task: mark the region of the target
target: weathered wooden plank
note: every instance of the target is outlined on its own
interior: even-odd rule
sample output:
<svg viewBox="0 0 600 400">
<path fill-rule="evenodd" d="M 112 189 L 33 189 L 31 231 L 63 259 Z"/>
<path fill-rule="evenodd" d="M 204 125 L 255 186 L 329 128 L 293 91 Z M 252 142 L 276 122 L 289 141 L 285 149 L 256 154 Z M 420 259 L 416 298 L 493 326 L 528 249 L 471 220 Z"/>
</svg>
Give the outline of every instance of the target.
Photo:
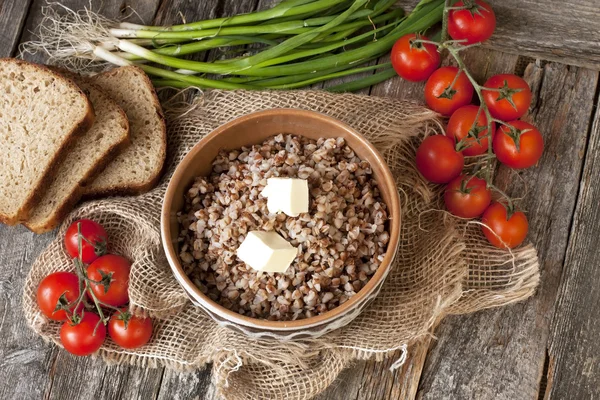
<svg viewBox="0 0 600 400">
<path fill-rule="evenodd" d="M 21 315 L 21 298 L 26 274 L 34 258 L 47 244 L 52 239 L 51 234 L 38 237 L 21 227 L 8 227 L 0 224 L 0 344 L 0 380 L 8 384 L 0 385 L 0 398 L 41 398 L 46 391 L 47 386 L 51 381 L 47 372 L 55 358 L 56 350 L 52 347 L 45 345 L 42 340 L 29 329 Z M 4 57 L 14 55 L 31 1 L 8 0 L 0 3 L 0 56 Z"/>
<path fill-rule="evenodd" d="M 417 343 L 409 348 L 407 360 L 402 367 L 392 372 L 390 370 L 391 365 L 402 356 L 402 352 L 398 351 L 382 362 L 368 361 L 358 361 L 350 367 L 342 371 L 333 384 L 314 400 L 360 400 L 413 399 L 417 390 L 419 380 L 425 360 L 430 339 L 426 338 L 421 342 Z"/>
<path fill-rule="evenodd" d="M 575 205 L 582 162 L 595 92 L 599 74 L 589 70 L 552 63 L 545 65 L 539 62 L 530 64 L 525 72 L 525 78 L 531 86 L 534 94 L 533 104 L 526 119 L 538 126 L 544 137 L 547 146 L 538 167 L 518 172 L 501 167 L 495 182 L 515 198 L 525 196 L 520 205 L 527 211 L 530 224 L 529 238 L 538 248 L 543 279 L 536 296 L 525 302 L 512 306 L 444 320 L 437 332 L 438 340 L 428 355 L 417 397 L 426 399 L 457 398 L 537 399 L 545 358 L 550 325 L 569 236 L 569 228 Z M 499 53 L 493 60 L 494 66 L 501 65 L 503 55 Z M 471 66 L 477 65 L 479 61 L 471 58 Z M 471 68 L 483 72 L 483 68 Z"/>
<path fill-rule="evenodd" d="M 538 1 L 505 0 L 491 2 L 497 15 L 497 29 L 489 42 L 488 46 L 495 49 L 511 53 L 515 53 L 589 68 L 596 70 L 600 69 L 600 31 L 598 24 L 598 19 L 600 15 L 600 6 L 597 0 Z"/>
<path fill-rule="evenodd" d="M 558 296 L 557 309 L 552 324 L 549 354 L 550 358 L 550 368 L 548 376 L 548 390 L 545 399 L 586 398 L 600 398 L 600 362 L 599 351 L 600 323 L 597 307 L 600 302 L 600 278 L 598 274 L 600 239 L 600 209 L 598 205 L 600 201 L 600 112 L 596 107 L 596 114 L 586 154 L 583 172 L 579 190 L 579 196 L 572 227 L 562 280 Z"/>
<path fill-rule="evenodd" d="M 95 385 L 88 387 L 80 387 L 84 393 L 92 395 L 97 395 L 99 390 L 106 390 L 116 398 L 120 397 L 125 398 L 135 397 L 138 385 L 148 389 L 146 383 L 148 380 L 155 381 L 155 377 L 149 378 L 144 375 L 152 372 L 152 370 L 147 371 L 123 367 L 119 368 L 113 367 L 105 367 L 97 361 L 86 361 L 82 363 L 78 360 L 74 363 L 69 360 L 64 360 L 59 357 L 58 361 L 54 365 L 55 356 L 58 350 L 39 344 L 37 345 L 43 350 L 39 352 L 35 344 L 35 340 L 39 340 L 31 333 L 25 329 L 18 329 L 18 326 L 10 331 L 10 340 L 6 341 L 5 329 L 7 329 L 5 325 L 9 323 L 11 327 L 16 324 L 10 321 L 9 311 L 2 309 L 4 316 L 2 325 L 0 323 L 0 340 L 6 344 L 2 349 L 0 367 L 0 376 L 4 382 L 14 381 L 18 377 L 23 383 L 36 382 L 43 382 L 45 378 L 44 371 L 51 370 L 54 366 L 56 373 L 63 374 L 70 369 L 60 367 L 60 365 L 69 365 L 71 370 L 80 370 L 88 368 L 93 370 L 100 371 L 104 380 L 110 380 L 114 374 L 119 373 L 129 376 L 119 380 L 117 384 L 105 387 L 101 385 Z M 143 395 L 138 395 L 139 398 L 144 398 L 155 397 L 153 393 L 162 398 L 171 398 L 175 397 L 186 398 L 197 396 L 200 398 L 213 398 L 214 393 L 210 386 L 206 389 L 208 377 L 206 373 L 202 371 L 190 374 L 178 374 L 170 371 L 165 373 L 164 378 L 164 383 L 158 393 L 155 386 L 149 390 L 143 391 Z M 341 392 L 338 397 L 332 395 L 326 398 L 386 398 L 386 397 L 373 397 L 377 395 L 387 396 L 387 398 L 399 398 L 401 395 L 394 391 L 396 387 L 408 384 L 414 392 L 416 387 L 415 383 L 408 382 L 403 378 L 407 376 L 417 377 L 416 383 L 420 374 L 411 373 L 409 372 L 400 376 L 401 382 L 394 381 L 394 387 L 389 390 L 389 382 L 387 376 L 381 376 L 379 378 L 383 380 L 363 378 L 367 380 L 362 384 L 363 375 L 357 376 L 351 381 L 344 379 L 344 382 L 337 385 L 337 388 L 353 387 L 357 389 L 355 397 L 343 397 L 341 393 L 351 393 L 352 391 Z M 0 243 L 0 258 L 3 262 L 0 265 L 0 270 L 2 286 L 2 298 L 7 298 L 12 295 L 16 299 L 20 299 L 20 293 L 5 292 L 4 286 L 15 286 L 19 292 L 22 282 L 14 281 L 12 275 L 5 280 L 4 272 L 18 273 L 21 280 L 22 280 L 32 260 L 33 256 L 39 253 L 46 243 L 35 242 L 35 249 L 30 255 L 24 254 L 22 255 L 30 258 L 27 262 L 23 262 L 24 271 L 20 271 L 9 270 L 4 264 L 4 259 L 11 263 L 18 259 L 13 256 L 13 258 L 3 256 L 4 252 L 14 252 L 19 242 L 18 239 L 2 248 L 3 240 L 13 234 L 14 230 L 6 231 L 0 230 L 0 237 L 2 240 Z M 32 388 L 26 387 L 27 391 L 24 391 L 25 385 L 3 388 L 0 389 L 0 398 L 7 398 L 24 397 L 40 398 L 39 394 L 47 393 L 54 397 L 58 392 L 54 390 L 50 391 L 47 384 L 45 388 L 43 383 L 37 388 Z M 385 363 L 372 365 L 377 366 L 381 366 L 380 370 L 370 369 L 369 363 L 358 363 L 365 365 L 362 367 L 354 367 L 358 370 L 370 376 L 378 376 L 378 372 L 387 373 L 387 368 Z M 403 85 L 406 87 L 396 86 L 391 83 L 383 84 L 384 85 L 390 85 L 390 93 L 396 90 L 399 95 L 410 94 L 412 89 L 415 94 L 420 90 L 418 85 Z M 570 100 L 574 107 L 591 104 L 590 100 L 585 104 L 587 97 L 582 95 L 581 98 L 574 98 Z M 460 333 L 464 334 L 468 337 L 473 335 L 473 324 L 468 319 L 469 328 Z M 353 375 L 354 368 L 346 371 L 341 378 L 348 378 Z M 411 347 L 411 354 L 420 355 L 425 355 L 424 351 L 415 351 Z M 414 363 L 406 363 L 405 368 L 410 369 L 411 367 L 419 364 L 418 361 Z M 77 392 L 69 391 L 64 391 L 63 387 L 63 396 L 57 396 L 60 398 Z M 474 359 L 472 354 L 460 354 L 459 357 L 467 357 L 471 360 Z M 489 323 L 489 318 L 481 318 L 480 323 L 484 325 Z M 489 368 L 486 362 L 474 364 L 484 368 Z M 15 345 L 14 337 L 21 336 L 22 341 Z M 199 7 L 200 5 L 193 4 L 180 6 L 190 8 Z M 518 331 L 518 335 L 529 335 L 529 333 L 524 331 Z M 33 346 L 36 350 L 32 353 L 30 350 L 31 342 L 34 342 Z M 32 239 L 27 238 L 28 232 L 23 232 L 27 241 L 32 242 Z M 443 331 L 437 333 L 442 338 L 447 334 Z M 470 349 L 471 344 L 468 342 L 464 344 L 465 348 Z M 558 188 L 564 180 L 561 178 L 557 181 Z M 35 375 L 36 368 L 43 372 L 39 375 Z M 590 77 L 589 76 L 584 76 L 577 79 L 584 80 Z M 501 315 L 498 323 L 502 325 L 502 318 L 506 318 Z M 580 92 L 583 84 L 580 82 L 578 83 Z M 489 332 L 489 337 L 494 337 L 494 332 Z M 411 391 L 406 390 L 398 393 L 410 393 Z M 454 344 L 450 341 L 444 348 Z M 449 371 L 456 371 L 461 367 L 457 367 Z M 18 365 L 22 363 L 25 363 L 19 370 Z M 169 375 L 177 375 L 177 377 L 172 379 Z M 541 185 L 536 184 L 536 188 L 542 188 Z M 517 374 L 521 371 L 517 370 L 512 373 Z M 11 228 L 2 227 L 2 229 L 15 229 Z M 576 132 L 574 127 L 570 132 Z M 376 386 L 382 385 L 381 390 Z M 523 346 L 528 342 L 525 339 Z M 556 152 L 555 154 L 562 154 L 562 152 Z M 542 322 L 546 321 L 541 316 Z M 66 357 L 71 357 L 61 352 Z M 501 344 L 498 350 L 502 350 Z M 399 79 L 389 81 L 391 82 L 399 80 Z M 508 361 L 504 358 L 502 362 Z M 463 371 L 474 371 L 472 369 Z M 511 330 L 513 328 L 508 328 L 507 331 Z M 554 123 L 558 124 L 558 119 Z M 450 324 L 450 329 L 454 326 Z M 412 398 L 412 396 L 407 396 L 407 398 Z M 4 302 L 0 305 L 5 306 Z M 569 123 L 571 118 L 569 114 Z M 567 162 L 563 165 L 569 165 Z M 382 380 L 385 383 L 381 385 Z M 512 352 L 518 351 L 513 349 Z M 376 89 L 373 93 L 377 93 Z M 438 347 L 442 347 L 441 343 Z M 392 376 L 389 372 L 388 376 Z M 18 311 L 18 304 L 16 310 Z M 482 355 L 484 359 L 485 354 Z"/>
<path fill-rule="evenodd" d="M 61 350 L 58 355 L 49 373 L 53 380 L 51 390 L 45 398 L 50 399 L 62 399 L 73 398 L 102 400 L 121 399 L 135 399 L 142 400 L 154 398 L 158 392 L 162 373 L 162 369 L 148 369 L 126 366 L 108 366 L 101 360 L 88 357 L 79 357 L 73 356 Z"/>
<path fill-rule="evenodd" d="M 0 381 L 5 382 L 0 387 L 0 398 L 4 399 L 29 398 L 42 398 L 52 380 L 48 375 L 54 361 L 56 352 L 53 346 L 48 346 L 32 331 L 28 327 L 21 311 L 21 301 L 25 278 L 31 264 L 36 256 L 52 240 L 52 234 L 36 236 L 22 227 L 11 227 L 0 225 L 0 344 Z"/>
<path fill-rule="evenodd" d="M 497 19 L 497 24 L 495 32 L 485 46 L 494 49 L 509 53 L 527 56 L 600 70 L 600 29 L 598 29 L 599 3 L 595 0 L 567 0 L 558 2 L 549 0 L 488 0 L 495 12 Z M 407 10 L 411 9 L 417 4 L 419 0 L 400 0 L 399 4 Z"/>
<path fill-rule="evenodd" d="M 14 384 L 0 386 L 0 398 L 138 398 L 143 399 L 153 397 L 158 390 L 162 371 L 125 367 L 108 367 L 100 361 L 87 358 L 75 358 L 53 346 L 44 344 L 41 339 L 28 329 L 20 314 L 20 302 L 25 277 L 33 260 L 47 245 L 53 237 L 53 233 L 37 236 L 20 227 L 12 227 L 0 226 L 0 290 L 2 297 L 2 323 L 0 327 L 0 342 L 4 343 L 0 350 L 0 378 L 4 382 L 14 382 Z M 128 5 L 134 7 L 137 12 L 130 20 L 140 22 L 138 15 L 147 22 L 151 20 L 158 5 L 158 0 L 147 1 L 137 0 L 128 3 L 113 0 L 103 2 L 100 12 L 107 16 L 116 18 L 131 13 Z M 41 8 L 46 2 L 34 0 L 21 37 L 21 41 L 29 40 L 42 18 Z M 69 0 L 61 3 L 76 10 L 89 6 L 90 2 Z M 27 57 L 33 61 L 44 62 L 45 56 L 40 54 L 34 57 Z M 15 10 L 14 20 L 20 21 L 21 15 Z M 7 52 L 3 42 L 0 47 L 0 51 Z M 20 7 L 25 6 L 27 2 L 21 2 Z"/>
<path fill-rule="evenodd" d="M 32 0 L 8 0 L 0 2 L 0 57 L 8 57 L 13 55 L 16 49 L 27 14 Z"/>
<path fill-rule="evenodd" d="M 165 370 L 163 376 L 163 380 L 156 400 L 195 399 L 216 400 L 215 388 L 211 381 L 211 370 L 209 365 L 206 369 L 185 373 L 181 373 L 171 370 Z"/>
</svg>

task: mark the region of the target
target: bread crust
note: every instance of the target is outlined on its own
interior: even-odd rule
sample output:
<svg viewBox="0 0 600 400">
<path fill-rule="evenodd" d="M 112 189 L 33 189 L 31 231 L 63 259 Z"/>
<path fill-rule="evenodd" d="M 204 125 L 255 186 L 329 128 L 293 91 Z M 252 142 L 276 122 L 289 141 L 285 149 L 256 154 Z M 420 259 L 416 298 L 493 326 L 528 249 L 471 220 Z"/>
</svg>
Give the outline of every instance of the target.
<svg viewBox="0 0 600 400">
<path fill-rule="evenodd" d="M 129 121 L 123 109 L 117 104 L 97 85 L 86 79 L 85 84 L 91 87 L 109 100 L 113 102 L 119 113 L 122 121 L 126 126 L 126 132 L 121 141 L 112 145 L 105 153 L 102 158 L 86 175 L 82 177 L 66 199 L 52 213 L 51 218 L 39 224 L 34 225 L 29 221 L 24 222 L 23 225 L 34 233 L 41 234 L 55 229 L 64 219 L 82 197 L 86 189 L 86 185 L 93 181 L 119 153 L 130 145 Z M 60 74 L 66 78 L 71 80 L 77 85 L 77 79 L 84 79 L 86 78 L 68 70 L 50 66 L 49 68 Z"/>
<path fill-rule="evenodd" d="M 20 66 L 25 65 L 40 70 L 41 73 L 45 73 L 53 75 L 56 79 L 60 79 L 77 92 L 84 99 L 88 106 L 86 114 L 75 126 L 67 136 L 59 148 L 46 168 L 42 173 L 42 177 L 22 205 L 17 211 L 15 216 L 11 216 L 0 213 L 0 222 L 9 225 L 14 225 L 26 221 L 30 212 L 33 208 L 41 199 L 40 189 L 52 182 L 53 178 L 57 171 L 59 163 L 64 159 L 70 147 L 74 144 L 75 140 L 90 129 L 93 124 L 95 117 L 94 109 L 90 101 L 81 89 L 70 80 L 63 77 L 45 66 L 11 58 L 0 58 L 0 63 L 12 62 Z"/>
<path fill-rule="evenodd" d="M 147 86 L 151 88 L 152 98 L 151 100 L 161 125 L 161 139 L 162 143 L 160 156 L 161 164 L 156 170 L 152 177 L 146 183 L 135 185 L 122 185 L 114 186 L 103 189 L 97 189 L 91 190 L 88 187 L 83 196 L 84 199 L 91 199 L 109 196 L 117 196 L 138 195 L 149 191 L 158 183 L 164 171 L 165 164 L 167 143 L 166 134 L 166 125 L 161 105 L 151 81 L 145 72 L 140 68 L 136 66 L 121 67 L 102 73 L 103 76 L 113 76 L 118 74 L 121 69 L 132 69 L 142 76 Z"/>
<path fill-rule="evenodd" d="M 112 160 L 131 143 L 128 134 L 125 139 L 119 143 L 116 143 L 109 149 L 100 162 L 95 165 L 93 169 L 89 171 L 87 175 L 81 179 L 77 186 L 73 190 L 70 196 L 54 211 L 52 218 L 45 223 L 38 225 L 32 225 L 28 222 L 22 223 L 26 228 L 37 234 L 46 233 L 56 228 L 72 210 L 77 203 L 82 197 L 86 189 L 85 185 L 91 182 L 97 175 L 101 173 Z"/>
</svg>

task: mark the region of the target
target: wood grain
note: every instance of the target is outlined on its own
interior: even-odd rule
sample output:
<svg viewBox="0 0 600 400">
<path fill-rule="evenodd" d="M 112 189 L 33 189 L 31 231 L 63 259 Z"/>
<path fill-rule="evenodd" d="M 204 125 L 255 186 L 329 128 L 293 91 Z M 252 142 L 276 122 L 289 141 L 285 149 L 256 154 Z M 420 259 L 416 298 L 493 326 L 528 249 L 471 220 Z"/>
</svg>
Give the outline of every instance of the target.
<svg viewBox="0 0 600 400">
<path fill-rule="evenodd" d="M 0 333 L 0 340 L 3 344 L 0 349 L 0 380 L 15 383 L 0 386 L 0 398 L 12 399 L 47 398 L 93 398 L 97 399 L 130 398 L 146 399 L 158 392 L 162 371 L 127 367 L 106 366 L 103 362 L 89 358 L 76 358 L 57 348 L 43 343 L 26 325 L 20 314 L 22 290 L 25 277 L 34 259 L 53 239 L 54 233 L 39 236 L 29 232 L 22 227 L 12 227 L 0 226 L 0 292 L 2 300 L 2 321 Z M 138 16 L 147 22 L 151 20 L 158 5 L 158 0 L 152 1 L 137 0 L 129 2 L 105 0 L 100 10 L 106 17 L 117 18 L 131 13 L 128 5 L 136 8 L 138 15 L 132 15 L 130 20 L 140 22 Z M 41 8 L 46 1 L 34 0 L 21 36 L 21 41 L 29 40 L 42 18 Z M 66 6 L 75 9 L 81 9 L 90 3 L 85 0 L 70 0 L 61 2 Z M 44 62 L 45 54 L 27 57 L 31 61 Z M 14 35 L 15 45 L 6 47 L 14 49 L 19 36 Z M 0 51 L 6 51 L 3 42 Z M 17 12 L 14 17 L 21 18 Z"/>
<path fill-rule="evenodd" d="M 21 314 L 21 304 L 22 292 L 26 275 L 34 259 L 50 242 L 52 235 L 37 236 L 22 227 L 8 227 L 0 224 L 0 344 L 0 381 L 5 383 L 0 386 L 0 398 L 4 399 L 31 398 L 42 398 L 53 380 L 49 372 L 52 368 L 57 350 L 52 346 L 48 346 L 29 328 Z"/>
<path fill-rule="evenodd" d="M 497 181 L 514 196 L 529 193 L 520 204 L 527 210 L 531 225 L 530 238 L 539 246 L 542 265 L 542 285 L 536 297 L 527 302 L 510 307 L 446 319 L 436 332 L 437 340 L 428 339 L 411 347 L 406 365 L 393 373 L 388 370 L 395 356 L 383 363 L 359 362 L 342 373 L 338 379 L 319 399 L 407 399 L 418 398 L 445 399 L 463 398 L 536 399 L 550 340 L 547 399 L 599 397 L 600 373 L 597 342 L 600 326 L 594 305 L 600 300 L 596 267 L 598 263 L 599 178 L 600 112 L 596 112 L 594 128 L 589 127 L 594 104 L 597 100 L 598 73 L 583 69 L 539 62 L 530 64 L 525 74 L 534 91 L 534 102 L 527 118 L 540 126 L 548 148 L 539 167 L 516 174 L 500 168 Z M 22 228 L 0 227 L 0 381 L 0 398 L 191 399 L 217 399 L 208 369 L 189 373 L 121 366 L 107 366 L 99 360 L 73 357 L 55 347 L 44 343 L 28 329 L 19 314 L 23 281 L 33 260 L 50 241 L 54 234 L 36 236 Z M 498 15 L 498 29 L 489 46 L 512 52 L 598 68 L 600 64 L 600 32 L 597 28 L 598 6 L 594 0 L 567 0 L 563 2 L 506 0 L 491 2 Z M 223 1 L 163 0 L 159 9 L 159 0 L 103 0 L 100 12 L 110 17 L 120 17 L 135 9 L 145 22 L 180 23 L 182 14 L 188 20 L 252 11 L 256 1 Z M 18 40 L 28 40 L 40 22 L 43 0 L 0 0 L 0 57 L 14 54 Z M 468 62 L 480 83 L 489 75 L 517 70 L 517 56 L 481 49 L 467 53 Z M 422 100 L 422 84 L 409 83 L 396 78 L 363 92 L 375 95 Z M 63 0 L 63 4 L 77 10 L 88 5 L 88 0 Z M 258 8 L 271 7 L 278 0 L 259 0 Z M 218 58 L 218 52 L 212 52 L 207 59 Z M 132 21 L 140 22 L 134 14 Z"/>
<path fill-rule="evenodd" d="M 52 238 L 52 234 L 37 236 L 22 227 L 8 227 L 0 224 L 0 314 L 0 344 L 0 380 L 8 384 L 0 385 L 0 399 L 23 398 L 41 398 L 48 392 L 52 379 L 48 372 L 52 367 L 57 352 L 55 348 L 48 346 L 30 330 L 21 314 L 21 300 L 25 277 L 33 260 L 47 245 Z M 14 55 L 31 1 L 8 0 L 0 3 L 0 57 Z"/>
<path fill-rule="evenodd" d="M 0 57 L 7 57 L 12 56 L 15 52 L 22 29 L 32 0 L 8 0 L 0 2 L 0 27 L 4 28 L 0 32 Z"/>
<path fill-rule="evenodd" d="M 585 145 L 598 77 L 597 73 L 584 69 L 556 64 L 531 63 L 526 70 L 525 78 L 532 87 L 534 100 L 526 119 L 538 126 L 544 136 L 546 148 L 538 167 L 518 172 L 501 167 L 496 182 L 514 197 L 526 196 L 519 204 L 527 211 L 530 224 L 529 238 L 538 248 L 541 266 L 542 282 L 535 297 L 514 306 L 446 319 L 436 333 L 439 339 L 429 353 L 421 381 L 417 398 L 434 399 L 460 398 L 537 399 L 546 353 L 552 315 L 568 241 L 570 223 L 577 197 L 577 191 Z M 493 66 L 501 65 L 505 56 L 491 51 Z M 480 57 L 470 59 L 471 65 L 479 63 Z M 486 71 L 480 66 L 472 69 Z"/>
<path fill-rule="evenodd" d="M 543 0 L 488 0 L 496 15 L 497 21 L 496 28 L 491 38 L 485 43 L 485 47 L 509 53 L 560 62 L 566 64 L 585 67 L 596 70 L 600 70 L 600 29 L 598 29 L 598 19 L 600 15 L 600 5 L 597 0 L 565 0 L 561 1 Z M 417 4 L 419 0 L 400 0 L 399 4 L 408 11 Z"/>
<path fill-rule="evenodd" d="M 180 373 L 170 370 L 165 370 L 160 390 L 156 399 L 159 400 L 182 400 L 191 399 L 214 400 L 218 399 L 215 392 L 215 387 L 211 381 L 211 370 L 209 365 L 206 369 L 185 373 Z"/>
<path fill-rule="evenodd" d="M 579 198 L 573 221 L 563 274 L 558 296 L 557 309 L 552 325 L 549 355 L 551 362 L 551 368 L 548 380 L 548 390 L 545 399 L 586 398 L 596 398 L 600 397 L 600 323 L 597 306 L 600 302 L 600 276 L 597 269 L 600 264 L 600 224 L 600 210 L 598 206 L 600 200 L 600 112 L 597 108 L 595 118 L 586 154 L 587 154 L 579 189 Z"/>
<path fill-rule="evenodd" d="M 59 399 L 72 398 L 101 400 L 122 399 L 133 399 L 142 400 L 156 397 L 160 387 L 162 369 L 147 369 L 132 367 L 127 365 L 121 366 L 107 365 L 101 360 L 88 357 L 84 358 L 73 356 L 62 350 L 60 350 L 49 375 L 53 377 L 52 387 L 46 398 L 51 399 Z"/>
<path fill-rule="evenodd" d="M 497 15 L 497 29 L 487 45 L 491 48 L 498 50 L 599 70 L 600 66 L 600 32 L 598 21 L 600 14 L 600 5 L 597 0 L 532 1 L 512 0 L 490 1 Z"/>
</svg>

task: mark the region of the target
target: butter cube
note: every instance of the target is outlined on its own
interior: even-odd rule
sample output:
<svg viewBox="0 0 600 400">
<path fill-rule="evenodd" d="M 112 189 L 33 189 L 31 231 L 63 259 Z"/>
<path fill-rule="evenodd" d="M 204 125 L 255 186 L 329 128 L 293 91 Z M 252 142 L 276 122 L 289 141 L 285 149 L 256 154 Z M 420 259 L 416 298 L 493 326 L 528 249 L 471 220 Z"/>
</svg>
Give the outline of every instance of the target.
<svg viewBox="0 0 600 400">
<path fill-rule="evenodd" d="M 296 217 L 301 213 L 306 213 L 309 209 L 309 194 L 308 183 L 306 179 L 283 178 L 268 178 L 267 185 L 261 192 L 263 196 L 267 197 L 267 207 L 270 213 L 284 212 L 288 216 Z"/>
<path fill-rule="evenodd" d="M 296 257 L 298 252 L 296 248 L 274 231 L 250 231 L 240 246 L 237 251 L 237 256 L 244 262 L 252 268 L 259 271 L 284 273 Z"/>
</svg>

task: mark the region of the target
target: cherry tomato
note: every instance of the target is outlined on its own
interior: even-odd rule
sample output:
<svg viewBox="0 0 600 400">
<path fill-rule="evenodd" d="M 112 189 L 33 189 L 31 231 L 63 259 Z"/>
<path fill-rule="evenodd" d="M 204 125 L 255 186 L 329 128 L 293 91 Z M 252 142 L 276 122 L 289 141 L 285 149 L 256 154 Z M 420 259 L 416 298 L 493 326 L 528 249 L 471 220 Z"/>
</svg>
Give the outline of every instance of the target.
<svg viewBox="0 0 600 400">
<path fill-rule="evenodd" d="M 482 229 L 485 236 L 492 245 L 499 248 L 513 248 L 519 245 L 525 240 L 528 230 L 528 222 L 524 213 L 519 211 L 512 212 L 508 218 L 507 209 L 502 203 L 495 202 L 487 208 L 482 217 Z"/>
<path fill-rule="evenodd" d="M 95 352 L 100 348 L 106 337 L 106 327 L 101 323 L 98 315 L 90 312 L 85 312 L 83 317 L 78 323 L 74 324 L 70 322 L 65 322 L 60 329 L 60 335 L 61 341 L 64 347 L 69 353 L 80 356 L 84 356 L 89 355 Z"/>
<path fill-rule="evenodd" d="M 111 254 L 100 257 L 87 267 L 88 278 L 99 283 L 90 283 L 91 289 L 97 298 L 102 302 L 117 308 L 129 302 L 128 292 L 129 276 L 131 264 L 126 258 Z"/>
<path fill-rule="evenodd" d="M 57 272 L 51 274 L 44 278 L 38 287 L 37 292 L 37 302 L 40 309 L 44 315 L 53 320 L 67 320 L 66 307 L 72 313 L 75 307 L 74 303 L 78 298 L 80 293 L 79 286 L 79 280 L 76 274 L 69 272 Z M 67 307 L 69 303 L 71 306 Z"/>
<path fill-rule="evenodd" d="M 416 153 L 416 166 L 420 173 L 429 181 L 435 183 L 447 183 L 459 175 L 463 169 L 464 163 L 464 159 L 463 155 L 455 150 L 454 141 L 446 136 L 440 135 L 430 136 L 423 140 Z"/>
<path fill-rule="evenodd" d="M 394 45 L 391 52 L 391 61 L 394 68 L 398 75 L 407 80 L 412 81 L 421 81 L 425 80 L 436 70 L 440 63 L 440 57 L 435 45 L 427 43 L 414 43 L 415 39 L 419 38 L 425 40 L 430 40 L 423 36 L 418 36 L 414 34 L 408 34 L 400 38 Z"/>
<path fill-rule="evenodd" d="M 482 90 L 483 101 L 487 104 L 492 117 L 505 121 L 517 119 L 524 115 L 527 111 L 531 103 L 532 95 L 529 85 L 521 78 L 515 75 L 509 74 L 501 74 L 490 77 L 485 83 L 483 87 L 490 88 L 501 89 L 498 91 Z"/>
<path fill-rule="evenodd" d="M 108 331 L 110 336 L 115 343 L 124 348 L 131 349 L 140 347 L 148 343 L 152 335 L 153 327 L 152 320 L 149 318 L 143 318 L 131 315 L 128 311 L 121 310 L 112 316 L 108 324 Z"/>
<path fill-rule="evenodd" d="M 467 1 L 467 8 L 460 10 L 450 10 L 448 18 L 448 34 L 455 40 L 465 40 L 467 41 L 460 44 L 471 44 L 484 41 L 491 37 L 496 27 L 496 18 L 494 12 L 489 4 L 480 0 L 474 1 Z M 454 7 L 461 7 L 465 6 L 465 1 L 459 1 L 454 4 Z"/>
<path fill-rule="evenodd" d="M 459 108 L 470 103 L 473 95 L 474 90 L 472 85 L 466 75 L 462 72 L 456 77 L 459 72 L 458 68 L 454 67 L 442 67 L 435 71 L 428 79 L 425 86 L 425 99 L 428 106 L 433 110 L 445 116 L 449 116 Z"/>
<path fill-rule="evenodd" d="M 480 178 L 461 175 L 450 182 L 445 190 L 444 196 L 444 200 L 446 207 L 452 214 L 462 218 L 474 218 L 480 216 L 487 208 L 490 204 L 491 200 L 491 193 L 487 186 L 486 181 Z"/>
<path fill-rule="evenodd" d="M 453 138 L 458 144 L 461 140 L 466 147 L 461 152 L 466 156 L 475 156 L 483 154 L 488 150 L 488 137 L 484 137 L 488 134 L 487 125 L 487 119 L 484 112 L 477 106 L 473 105 L 467 105 L 460 108 L 453 113 L 448 122 L 446 130 L 446 136 Z M 492 135 L 495 130 L 495 125 L 492 121 Z M 477 117 L 477 124 L 474 123 Z"/>
<path fill-rule="evenodd" d="M 79 223 L 81 227 L 82 241 L 82 259 L 83 263 L 88 264 L 92 262 L 106 252 L 107 234 L 103 227 L 99 224 L 89 219 L 82 219 L 73 222 L 66 231 L 65 238 L 65 244 L 67 252 L 71 258 L 79 257 L 78 244 L 78 230 L 77 226 Z"/>
<path fill-rule="evenodd" d="M 519 169 L 527 168 L 535 165 L 541 157 L 544 146 L 544 142 L 541 134 L 537 128 L 530 124 L 520 120 L 508 122 L 510 126 L 503 125 L 499 127 L 493 140 L 493 149 L 499 161 L 504 164 L 512 168 Z"/>
</svg>

